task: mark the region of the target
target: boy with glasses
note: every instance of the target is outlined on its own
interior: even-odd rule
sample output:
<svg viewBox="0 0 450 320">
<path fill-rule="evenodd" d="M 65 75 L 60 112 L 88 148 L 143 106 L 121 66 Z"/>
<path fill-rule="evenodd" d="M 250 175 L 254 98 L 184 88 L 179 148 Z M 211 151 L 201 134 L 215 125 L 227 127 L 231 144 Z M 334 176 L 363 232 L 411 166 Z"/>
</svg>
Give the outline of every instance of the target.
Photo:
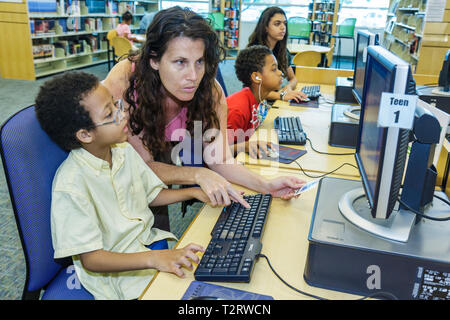
<svg viewBox="0 0 450 320">
<path fill-rule="evenodd" d="M 153 228 L 154 217 L 149 207 L 164 205 L 193 198 L 206 202 L 210 199 L 198 188 L 168 189 L 146 164 L 132 146 L 127 143 L 128 122 L 121 101 L 114 101 L 108 89 L 101 84 L 95 76 L 81 72 L 70 72 L 48 81 L 41 88 L 36 100 L 36 115 L 42 127 L 53 140 L 62 148 L 71 152 L 56 172 L 52 189 L 51 226 L 55 259 L 72 256 L 77 275 L 82 285 L 97 299 L 135 299 L 140 295 L 157 270 L 173 273 L 180 277 L 184 277 L 183 267 L 192 270 L 192 262 L 199 263 L 199 258 L 195 253 L 205 251 L 201 246 L 194 244 L 175 250 L 149 250 L 149 246 L 169 238 L 176 238 L 171 233 Z"/>
</svg>

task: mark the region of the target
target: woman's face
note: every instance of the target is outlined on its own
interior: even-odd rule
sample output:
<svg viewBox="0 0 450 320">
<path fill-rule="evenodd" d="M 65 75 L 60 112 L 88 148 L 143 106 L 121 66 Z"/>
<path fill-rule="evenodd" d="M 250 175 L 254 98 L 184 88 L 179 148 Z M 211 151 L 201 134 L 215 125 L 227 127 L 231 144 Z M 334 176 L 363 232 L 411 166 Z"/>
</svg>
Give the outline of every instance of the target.
<svg viewBox="0 0 450 320">
<path fill-rule="evenodd" d="M 286 19 L 284 15 L 280 13 L 275 13 L 271 18 L 267 27 L 266 26 L 267 37 L 271 38 L 272 40 L 281 41 L 285 36 L 286 35 L 287 23 Z"/>
<path fill-rule="evenodd" d="M 170 41 L 166 50 L 159 61 L 155 61 L 151 59 L 150 63 L 153 69 L 158 70 L 162 83 L 166 91 L 180 101 L 188 101 L 192 100 L 205 73 L 204 52 L 205 48 L 203 40 L 199 39 L 193 39 L 185 37 L 177 37 Z"/>
</svg>

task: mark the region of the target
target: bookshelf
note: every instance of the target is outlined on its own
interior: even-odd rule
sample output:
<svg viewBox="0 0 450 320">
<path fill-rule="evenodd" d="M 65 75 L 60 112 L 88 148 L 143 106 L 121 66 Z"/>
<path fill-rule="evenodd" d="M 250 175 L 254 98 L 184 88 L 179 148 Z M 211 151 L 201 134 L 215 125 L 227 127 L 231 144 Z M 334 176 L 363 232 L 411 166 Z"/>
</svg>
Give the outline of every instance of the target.
<svg viewBox="0 0 450 320">
<path fill-rule="evenodd" d="M 146 12 L 151 12 L 159 9 L 159 0 L 132 1 L 118 0 L 43 0 L 37 1 L 29 0 L 27 14 L 28 33 L 25 38 L 31 44 L 30 53 L 25 60 L 29 64 L 31 59 L 32 64 L 31 71 L 24 77 L 28 80 L 33 80 L 37 78 L 65 71 L 99 64 L 107 62 L 107 44 L 106 35 L 108 31 L 115 28 L 119 22 L 122 14 L 127 11 L 131 12 L 134 18 L 131 30 L 139 31 L 139 22 Z M 12 78 L 21 78 L 14 75 Z"/>
<path fill-rule="evenodd" d="M 401 58 L 410 64 L 414 73 L 419 74 L 438 75 L 441 69 L 445 54 L 450 47 L 450 0 L 443 1 L 423 0 L 391 0 L 384 35 L 383 46 L 396 54 Z"/>
<path fill-rule="evenodd" d="M 219 36 L 224 45 L 226 49 L 226 59 L 235 59 L 239 50 L 240 42 L 240 32 L 241 24 L 240 17 L 242 4 L 242 0 L 212 0 L 211 5 L 211 12 L 221 12 L 224 16 L 224 26 L 223 30 L 216 30 L 219 34 Z"/>
<path fill-rule="evenodd" d="M 339 0 L 314 0 L 309 4 L 308 17 L 312 24 L 311 29 L 311 34 L 310 43 L 311 43 L 323 46 L 333 46 L 335 39 L 331 37 L 336 31 L 336 26 L 338 18 L 339 4 Z"/>
</svg>

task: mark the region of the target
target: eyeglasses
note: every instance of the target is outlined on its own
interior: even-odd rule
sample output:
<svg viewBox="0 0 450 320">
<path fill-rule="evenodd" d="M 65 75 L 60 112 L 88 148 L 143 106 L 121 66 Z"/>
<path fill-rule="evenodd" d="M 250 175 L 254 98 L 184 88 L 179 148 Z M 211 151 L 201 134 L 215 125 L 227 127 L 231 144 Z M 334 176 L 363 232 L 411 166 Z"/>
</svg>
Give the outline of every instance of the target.
<svg viewBox="0 0 450 320">
<path fill-rule="evenodd" d="M 113 120 L 111 121 L 106 122 L 98 124 L 95 124 L 95 127 L 106 125 L 113 124 L 119 125 L 123 118 L 122 114 L 124 110 L 123 102 L 121 99 L 117 99 L 119 100 L 114 101 L 114 105 L 117 109 L 114 114 L 113 116 Z"/>
</svg>

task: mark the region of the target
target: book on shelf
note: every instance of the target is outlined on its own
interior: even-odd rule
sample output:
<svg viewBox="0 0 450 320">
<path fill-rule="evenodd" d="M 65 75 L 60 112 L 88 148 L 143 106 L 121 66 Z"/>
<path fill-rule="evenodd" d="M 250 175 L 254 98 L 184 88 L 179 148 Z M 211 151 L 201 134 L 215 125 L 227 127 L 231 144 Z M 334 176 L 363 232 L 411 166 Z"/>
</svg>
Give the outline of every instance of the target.
<svg viewBox="0 0 450 320">
<path fill-rule="evenodd" d="M 53 44 L 41 44 L 37 45 L 33 45 L 32 48 L 33 55 L 33 59 L 42 59 L 54 57 L 54 54 L 55 48 Z"/>
<path fill-rule="evenodd" d="M 30 13 L 56 13 L 57 11 L 57 5 L 56 0 L 29 0 L 28 3 L 28 9 Z"/>
<path fill-rule="evenodd" d="M 35 19 L 33 23 L 34 35 L 52 35 L 56 34 L 56 20 L 52 19 Z"/>
</svg>

